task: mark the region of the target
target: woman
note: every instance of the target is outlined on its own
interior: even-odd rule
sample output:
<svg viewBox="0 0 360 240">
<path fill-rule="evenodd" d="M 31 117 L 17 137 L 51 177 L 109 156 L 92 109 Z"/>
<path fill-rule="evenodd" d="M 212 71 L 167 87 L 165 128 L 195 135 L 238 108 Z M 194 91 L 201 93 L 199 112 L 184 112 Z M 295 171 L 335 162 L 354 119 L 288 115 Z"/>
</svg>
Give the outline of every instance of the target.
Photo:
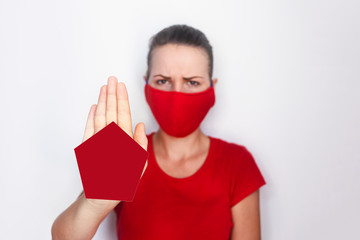
<svg viewBox="0 0 360 240">
<path fill-rule="evenodd" d="M 215 102 L 214 87 L 219 79 L 212 78 L 213 62 L 212 46 L 202 32 L 187 25 L 174 25 L 160 31 L 152 39 L 148 56 L 148 69 L 144 77 L 146 100 L 160 127 L 157 131 L 146 135 L 144 123 L 137 124 L 133 135 L 127 92 L 125 85 L 114 77 L 109 77 L 107 86 L 102 86 L 99 97 L 98 104 L 91 107 L 83 140 L 84 141 L 113 121 L 117 123 L 131 137 L 140 145 L 150 153 L 146 164 L 133 202 L 90 199 L 86 199 L 83 192 L 77 200 L 56 219 L 52 228 L 53 239 L 91 239 L 101 222 L 110 211 L 115 211 L 117 218 L 117 233 L 119 239 L 256 239 L 260 238 L 259 188 L 266 183 L 252 156 L 245 147 L 206 135 L 199 128 L 201 122 Z"/>
</svg>

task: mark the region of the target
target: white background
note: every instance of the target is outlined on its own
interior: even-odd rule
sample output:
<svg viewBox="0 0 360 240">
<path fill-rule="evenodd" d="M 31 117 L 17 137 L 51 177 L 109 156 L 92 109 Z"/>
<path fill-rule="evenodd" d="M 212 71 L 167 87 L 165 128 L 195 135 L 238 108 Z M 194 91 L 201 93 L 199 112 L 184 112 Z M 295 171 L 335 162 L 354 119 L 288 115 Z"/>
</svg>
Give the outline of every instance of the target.
<svg viewBox="0 0 360 240">
<path fill-rule="evenodd" d="M 360 163 L 360 1 L 299 0 L 199 1 L 78 1 L 68 0 L 50 1 L 0 0 L 0 101 L 1 105 L 0 176 L 0 239 L 51 239 L 50 230 L 54 219 L 74 201 L 82 189 L 74 151 L 81 142 L 88 112 L 92 103 L 96 103 L 101 85 L 106 84 L 108 76 L 114 75 L 127 84 L 134 125 L 143 120 L 147 133 L 157 130 L 157 125 L 145 101 L 143 92 L 148 42 L 151 36 L 162 29 L 173 24 L 186 24 L 198 28 L 206 34 L 214 48 L 214 77 L 220 78 L 216 88 L 216 103 L 202 124 L 203 131 L 207 134 L 246 146 L 252 153 L 267 182 L 261 189 L 261 222 L 263 239 L 278 240 L 359 239 Z M 94 239 L 115 239 L 115 216 L 112 212 L 101 225 Z"/>
</svg>

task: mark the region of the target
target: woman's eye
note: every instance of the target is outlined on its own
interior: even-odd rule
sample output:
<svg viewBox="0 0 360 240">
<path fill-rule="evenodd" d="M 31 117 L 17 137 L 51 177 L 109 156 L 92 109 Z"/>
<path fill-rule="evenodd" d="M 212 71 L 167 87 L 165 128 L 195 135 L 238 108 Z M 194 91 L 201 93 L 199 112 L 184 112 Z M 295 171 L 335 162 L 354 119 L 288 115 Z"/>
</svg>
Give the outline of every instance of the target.
<svg viewBox="0 0 360 240">
<path fill-rule="evenodd" d="M 167 80 L 165 79 L 159 79 L 161 80 L 157 80 L 156 83 L 160 85 L 164 84 L 164 82 L 165 84 Z"/>
<path fill-rule="evenodd" d="M 199 82 L 195 81 L 189 81 L 190 85 L 195 86 L 199 85 Z"/>
</svg>

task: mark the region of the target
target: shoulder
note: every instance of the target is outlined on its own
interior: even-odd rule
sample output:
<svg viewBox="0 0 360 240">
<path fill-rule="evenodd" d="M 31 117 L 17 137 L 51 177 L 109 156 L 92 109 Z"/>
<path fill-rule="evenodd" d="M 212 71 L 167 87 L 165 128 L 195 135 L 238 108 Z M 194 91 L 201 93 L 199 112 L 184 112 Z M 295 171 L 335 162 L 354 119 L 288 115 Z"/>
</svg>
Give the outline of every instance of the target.
<svg viewBox="0 0 360 240">
<path fill-rule="evenodd" d="M 225 155 L 226 157 L 231 159 L 231 160 L 235 159 L 244 158 L 249 158 L 250 156 L 252 157 L 250 152 L 249 151 L 245 146 L 238 143 L 233 142 L 228 140 L 225 140 L 220 138 L 209 136 L 213 141 L 215 144 L 217 149 L 221 151 L 223 156 Z"/>
<path fill-rule="evenodd" d="M 234 206 L 238 201 L 242 199 L 246 196 L 266 183 L 264 178 L 253 156 L 250 152 L 245 146 L 238 143 L 233 142 L 225 140 L 218 138 L 213 138 L 219 147 L 219 153 L 216 153 L 217 157 L 217 171 L 219 168 L 221 173 L 225 172 L 223 176 L 227 182 L 231 200 L 231 206 Z M 221 171 L 222 168 L 225 171 Z"/>
<path fill-rule="evenodd" d="M 216 151 L 214 151 L 219 164 L 225 167 L 227 172 L 242 173 L 246 172 L 250 173 L 258 172 L 259 170 L 258 166 L 254 158 L 252 153 L 248 149 L 248 148 L 241 144 L 222 139 L 212 137 L 215 147 Z"/>
</svg>

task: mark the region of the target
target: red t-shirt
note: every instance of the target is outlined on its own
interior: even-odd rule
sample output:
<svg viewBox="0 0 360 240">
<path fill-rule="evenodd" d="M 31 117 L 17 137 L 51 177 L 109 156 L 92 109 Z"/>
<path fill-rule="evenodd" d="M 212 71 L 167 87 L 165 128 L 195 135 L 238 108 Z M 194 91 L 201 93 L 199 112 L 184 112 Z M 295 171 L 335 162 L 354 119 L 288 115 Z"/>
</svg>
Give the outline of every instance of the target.
<svg viewBox="0 0 360 240">
<path fill-rule="evenodd" d="M 244 146 L 229 142 L 210 136 L 210 148 L 206 159 L 202 166 L 191 176 L 183 178 L 174 178 L 162 171 L 155 159 L 152 143 L 153 132 L 148 135 L 148 149 L 149 155 L 147 168 L 139 183 L 133 202 L 121 202 L 114 210 L 117 217 L 117 235 L 119 240 L 170 240 L 180 240 L 205 239 L 228 240 L 233 226 L 231 208 L 233 206 L 266 183 L 252 155 Z"/>
</svg>

